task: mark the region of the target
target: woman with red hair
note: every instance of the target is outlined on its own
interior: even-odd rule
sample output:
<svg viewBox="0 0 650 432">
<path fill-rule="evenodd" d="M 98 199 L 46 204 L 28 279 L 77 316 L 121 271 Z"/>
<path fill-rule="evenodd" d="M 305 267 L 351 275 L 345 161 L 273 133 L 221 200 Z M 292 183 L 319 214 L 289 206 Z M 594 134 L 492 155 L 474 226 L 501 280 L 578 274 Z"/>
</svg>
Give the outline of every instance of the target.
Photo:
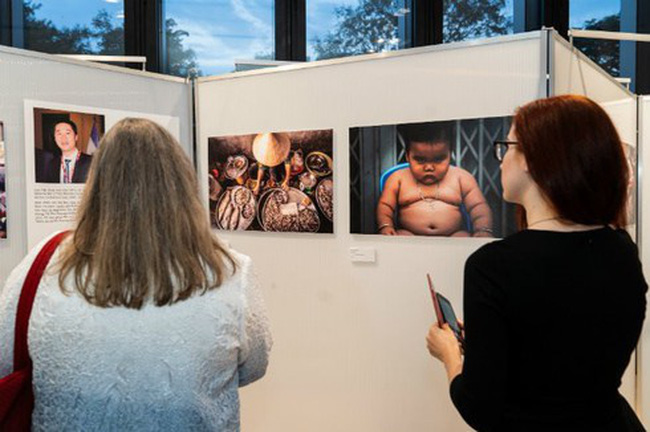
<svg viewBox="0 0 650 432">
<path fill-rule="evenodd" d="M 582 96 L 559 96 L 532 102 L 518 109 L 507 141 L 495 142 L 495 153 L 501 163 L 504 200 L 520 205 L 523 230 L 502 240 L 485 245 L 470 256 L 466 263 L 464 285 L 465 351 L 463 361 L 460 347 L 448 326 L 430 328 L 427 338 L 429 352 L 444 363 L 449 377 L 451 397 L 457 409 L 470 426 L 481 431 L 631 431 L 644 430 L 633 411 L 617 390 L 639 337 L 645 314 L 647 288 L 635 244 L 624 229 L 629 174 L 621 141 L 609 117 L 598 104 Z"/>
</svg>

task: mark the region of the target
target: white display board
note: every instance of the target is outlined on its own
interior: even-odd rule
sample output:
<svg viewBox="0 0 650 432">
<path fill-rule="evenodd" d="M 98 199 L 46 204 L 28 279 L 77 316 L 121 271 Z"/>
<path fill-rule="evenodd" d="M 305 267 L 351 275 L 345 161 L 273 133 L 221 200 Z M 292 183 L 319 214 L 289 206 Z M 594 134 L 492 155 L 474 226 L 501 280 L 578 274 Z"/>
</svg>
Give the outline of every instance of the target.
<svg viewBox="0 0 650 432">
<path fill-rule="evenodd" d="M 572 46 L 563 38 L 556 33 L 552 33 L 554 42 L 550 45 L 551 55 L 552 83 L 551 94 L 557 95 L 564 94 L 577 94 L 584 95 L 600 103 L 611 102 L 633 98 L 633 94 L 617 82 L 577 48 Z"/>
<path fill-rule="evenodd" d="M 640 250 L 642 263 L 646 280 L 650 280 L 650 201 L 649 197 L 650 185 L 650 177 L 644 172 L 643 168 L 650 165 L 650 127 L 650 96 L 639 97 L 639 142 L 640 186 L 639 194 L 640 208 L 640 233 L 641 245 Z M 638 361 L 640 373 L 637 382 L 639 390 L 637 407 L 646 428 L 650 428 L 650 320 L 646 311 L 646 318 L 638 352 Z"/>
<path fill-rule="evenodd" d="M 618 101 L 601 103 L 601 105 L 609 115 L 617 129 L 620 137 L 624 145 L 630 169 L 634 177 L 632 180 L 635 185 L 630 191 L 630 207 L 635 207 L 634 211 L 628 212 L 628 224 L 627 229 L 632 237 L 638 241 L 637 235 L 638 223 L 638 190 L 639 186 L 638 169 L 638 151 L 639 145 L 637 135 L 637 109 L 638 111 L 637 99 L 634 95 Z"/>
<path fill-rule="evenodd" d="M 6 152 L 8 238 L 0 242 L 0 283 L 4 283 L 9 273 L 27 253 L 29 245 L 34 243 L 38 237 L 52 231 L 47 230 L 35 233 L 28 241 L 27 223 L 33 213 L 29 210 L 27 198 L 27 182 L 31 178 L 26 171 L 29 139 L 25 134 L 26 127 L 25 100 L 45 102 L 49 106 L 83 107 L 94 112 L 107 113 L 107 127 L 112 114 L 123 113 L 130 115 L 144 116 L 168 123 L 188 155 L 193 156 L 191 109 L 191 86 L 182 79 L 121 68 L 83 62 L 7 47 L 0 47 L 0 119 L 3 123 Z"/>
<path fill-rule="evenodd" d="M 638 156 L 637 129 L 637 100 L 633 95 L 629 95 L 621 100 L 601 103 L 603 107 L 611 117 L 615 125 L 624 144 L 628 145 L 633 149 L 631 155 L 627 153 L 631 149 L 626 149 L 626 155 L 631 156 L 637 163 L 630 163 L 630 169 L 635 170 L 636 180 L 636 190 L 632 189 L 630 193 L 635 194 L 640 186 L 638 175 Z M 636 390 L 637 384 L 637 376 L 643 369 L 637 367 L 638 360 L 637 353 L 633 354 L 629 365 L 623 377 L 621 386 L 619 390 L 626 398 L 630 404 L 640 412 L 640 407 L 637 402 L 638 394 Z M 630 224 L 627 229 L 640 246 L 642 245 L 641 238 L 637 237 L 638 221 L 638 199 L 633 197 L 631 205 L 637 207 L 637 214 L 628 216 Z M 633 204 L 636 200 L 637 205 Z"/>
<path fill-rule="evenodd" d="M 404 52 L 358 57 L 199 80 L 197 84 L 198 146 L 199 173 L 207 202 L 207 149 L 209 137 L 254 133 L 260 131 L 334 129 L 335 217 L 333 235 L 288 234 L 249 232 L 219 234 L 234 247 L 253 258 L 261 278 L 270 314 L 275 343 L 268 373 L 263 380 L 242 391 L 242 430 L 254 431 L 422 431 L 426 430 L 467 431 L 467 427 L 450 403 L 445 369 L 426 352 L 424 337 L 434 318 L 425 276 L 430 271 L 438 288 L 462 311 L 462 278 L 465 259 L 486 241 L 472 239 L 426 238 L 390 238 L 349 234 L 349 127 L 357 126 L 511 115 L 517 106 L 545 95 L 545 31 L 490 40 L 408 50 Z M 375 263 L 355 263 L 349 258 L 353 247 L 377 254 Z"/>
<path fill-rule="evenodd" d="M 553 41 L 551 45 L 552 95 L 571 94 L 584 95 L 601 104 L 611 117 L 623 141 L 638 151 L 637 142 L 637 106 L 636 97 L 629 91 L 617 82 L 578 49 L 572 46 L 556 33 L 552 33 Z M 637 359 L 634 355 L 625 373 L 619 390 L 626 398 L 632 406 L 638 408 L 636 400 L 636 369 Z M 637 225 L 634 223 L 627 227 L 632 236 L 636 237 Z"/>
</svg>

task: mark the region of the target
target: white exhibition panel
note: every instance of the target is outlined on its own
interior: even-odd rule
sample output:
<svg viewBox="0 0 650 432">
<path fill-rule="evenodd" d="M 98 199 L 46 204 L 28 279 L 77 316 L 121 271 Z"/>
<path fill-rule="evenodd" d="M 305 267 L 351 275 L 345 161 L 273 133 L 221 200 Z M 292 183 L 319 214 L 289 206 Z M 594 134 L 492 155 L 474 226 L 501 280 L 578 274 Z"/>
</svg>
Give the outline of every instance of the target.
<svg viewBox="0 0 650 432">
<path fill-rule="evenodd" d="M 633 94 L 619 84 L 608 74 L 585 55 L 577 48 L 573 47 L 554 31 L 551 46 L 552 87 L 551 94 L 555 95 L 566 94 L 577 94 L 584 95 L 600 103 L 617 101 L 632 98 Z"/>
<path fill-rule="evenodd" d="M 8 238 L 0 241 L 0 283 L 4 284 L 9 273 L 27 253 L 28 243 L 26 224 L 28 220 L 26 158 L 27 138 L 25 134 L 25 99 L 45 102 L 50 106 L 58 104 L 87 107 L 106 113 L 126 112 L 130 115 L 142 114 L 162 118 L 175 117 L 181 144 L 191 158 L 193 153 L 191 122 L 191 86 L 181 79 L 108 66 L 88 63 L 6 47 L 0 47 L 0 121 L 4 122 L 6 161 L 8 219 Z"/>
<path fill-rule="evenodd" d="M 600 104 L 610 117 L 616 127 L 622 141 L 634 147 L 637 147 L 637 98 L 631 95 L 621 100 L 610 102 L 606 102 Z"/>
<path fill-rule="evenodd" d="M 637 98 L 633 95 L 622 100 L 611 102 L 601 103 L 601 105 L 608 114 L 616 127 L 622 142 L 638 150 L 637 133 Z M 636 238 L 637 222 L 636 220 L 627 228 L 633 238 Z M 637 188 L 639 187 L 638 183 L 639 179 L 637 178 Z M 638 165 L 638 154 L 637 156 L 637 167 Z M 638 168 L 636 175 L 638 176 Z"/>
<path fill-rule="evenodd" d="M 219 232 L 220 236 L 240 251 L 251 256 L 261 277 L 275 341 L 268 374 L 262 381 L 242 390 L 242 429 L 248 431 L 397 431 L 464 431 L 468 429 L 449 401 L 447 377 L 441 364 L 430 357 L 425 347 L 425 334 L 434 317 L 424 274 L 430 272 L 438 289 L 448 296 L 462 316 L 462 278 L 465 259 L 485 242 L 476 239 L 414 238 L 350 235 L 348 128 L 358 126 L 509 115 L 520 105 L 545 95 L 545 32 L 410 50 L 401 53 L 369 56 L 198 80 L 197 89 L 198 141 L 197 161 L 206 204 L 208 137 L 272 131 L 334 129 L 335 226 L 333 235 L 288 234 L 251 232 Z M 370 248 L 376 250 L 377 262 L 362 264 L 350 262 L 350 247 Z"/>
<path fill-rule="evenodd" d="M 629 95 L 623 99 L 611 102 L 600 103 L 601 105 L 609 115 L 617 129 L 622 141 L 630 145 L 638 150 L 637 137 L 637 102 L 636 97 Z M 640 408 L 637 401 L 640 394 L 636 391 L 637 381 L 637 375 L 641 373 L 642 369 L 636 367 L 638 359 L 634 354 L 622 379 L 620 390 L 621 394 L 626 397 L 631 406 L 636 408 L 640 413 Z M 631 236 L 636 239 L 638 244 L 642 245 L 641 239 L 637 237 L 636 232 L 638 222 L 628 226 L 627 228 Z M 613 86 L 620 86 L 613 81 L 608 85 Z M 640 182 L 637 177 L 637 188 L 640 187 Z"/>
<path fill-rule="evenodd" d="M 551 90 L 553 95 L 572 94 L 584 95 L 601 104 L 610 116 L 618 131 L 622 141 L 637 148 L 637 106 L 636 97 L 617 82 L 578 49 L 573 47 L 563 38 L 556 33 L 552 32 L 551 56 L 553 60 L 551 68 L 552 84 Z M 620 391 L 626 398 L 632 406 L 638 408 L 636 400 L 636 359 L 634 355 L 623 377 Z M 633 234 L 636 229 L 636 225 L 627 227 Z"/>
<path fill-rule="evenodd" d="M 650 241 L 646 240 L 650 237 L 650 200 L 647 196 L 650 185 L 650 177 L 644 174 L 643 167 L 650 166 L 650 128 L 650 96 L 639 97 L 639 138 L 640 190 L 640 234 L 641 240 L 640 249 L 641 259 L 646 279 L 650 281 Z M 640 366 L 640 373 L 637 381 L 639 386 L 638 399 L 638 411 L 646 428 L 650 428 L 650 320 L 647 313 L 641 338 L 637 361 Z"/>
</svg>

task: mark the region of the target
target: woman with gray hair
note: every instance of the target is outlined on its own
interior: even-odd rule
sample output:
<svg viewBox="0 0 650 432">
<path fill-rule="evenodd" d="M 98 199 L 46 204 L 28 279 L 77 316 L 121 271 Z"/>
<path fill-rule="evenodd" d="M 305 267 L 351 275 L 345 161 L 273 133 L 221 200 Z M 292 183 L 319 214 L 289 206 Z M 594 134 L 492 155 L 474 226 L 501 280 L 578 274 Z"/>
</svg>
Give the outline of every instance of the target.
<svg viewBox="0 0 650 432">
<path fill-rule="evenodd" d="M 159 125 L 144 119 L 123 119 L 105 135 L 95 155 L 73 233 L 60 245 L 40 282 L 29 322 L 29 354 L 33 363 L 33 386 L 35 403 L 32 418 L 32 430 L 186 430 L 239 431 L 239 407 L 238 388 L 262 377 L 266 370 L 271 340 L 261 292 L 250 258 L 225 247 L 213 235 L 198 193 L 198 183 L 192 164 L 173 137 Z M 28 270 L 43 245 L 39 245 L 14 269 L 0 295 L 0 377 L 10 374 L 13 366 L 14 326 L 18 301 Z"/>
</svg>

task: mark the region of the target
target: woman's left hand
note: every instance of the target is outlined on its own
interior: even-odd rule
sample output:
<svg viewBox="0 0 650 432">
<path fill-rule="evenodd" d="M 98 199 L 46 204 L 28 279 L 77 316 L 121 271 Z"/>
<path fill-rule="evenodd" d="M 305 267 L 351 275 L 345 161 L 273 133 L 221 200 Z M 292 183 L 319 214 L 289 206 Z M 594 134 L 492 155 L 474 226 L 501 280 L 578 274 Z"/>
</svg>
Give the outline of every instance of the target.
<svg viewBox="0 0 650 432">
<path fill-rule="evenodd" d="M 426 338 L 427 342 L 427 347 L 431 355 L 446 364 L 461 358 L 461 352 L 459 343 L 448 324 L 444 324 L 441 329 L 435 322 L 430 328 Z"/>
</svg>

